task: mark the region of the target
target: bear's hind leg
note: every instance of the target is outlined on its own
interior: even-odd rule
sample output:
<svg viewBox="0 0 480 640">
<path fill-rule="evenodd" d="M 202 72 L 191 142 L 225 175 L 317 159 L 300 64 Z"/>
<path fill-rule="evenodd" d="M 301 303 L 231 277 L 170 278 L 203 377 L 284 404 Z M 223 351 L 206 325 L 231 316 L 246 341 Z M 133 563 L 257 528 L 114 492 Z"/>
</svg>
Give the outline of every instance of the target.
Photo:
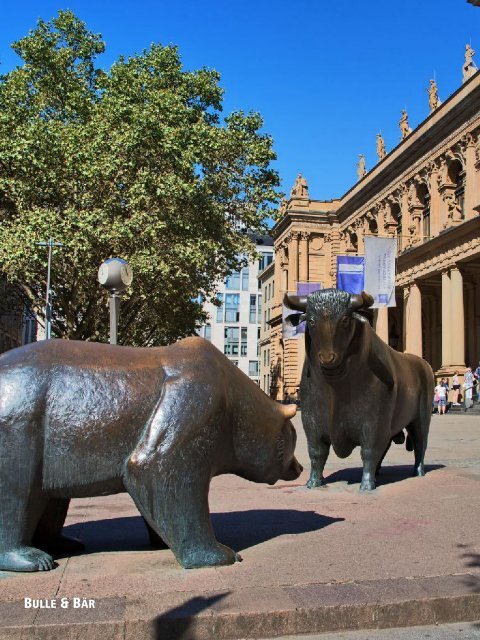
<svg viewBox="0 0 480 640">
<path fill-rule="evenodd" d="M 40 491 L 31 493 L 28 497 L 19 497 L 7 487 L 3 487 L 3 494 L 0 500 L 0 570 L 9 571 L 28 572 L 50 570 L 54 568 L 53 558 L 47 553 L 30 545 L 35 527 L 47 502 L 46 498 L 42 496 Z"/>
<path fill-rule="evenodd" d="M 80 552 L 84 550 L 84 544 L 76 538 L 63 535 L 61 532 L 67 515 L 70 499 L 66 498 L 53 498 L 49 500 L 37 526 L 33 538 L 33 543 L 36 547 L 55 554 L 64 554 L 68 555 Z"/>
</svg>

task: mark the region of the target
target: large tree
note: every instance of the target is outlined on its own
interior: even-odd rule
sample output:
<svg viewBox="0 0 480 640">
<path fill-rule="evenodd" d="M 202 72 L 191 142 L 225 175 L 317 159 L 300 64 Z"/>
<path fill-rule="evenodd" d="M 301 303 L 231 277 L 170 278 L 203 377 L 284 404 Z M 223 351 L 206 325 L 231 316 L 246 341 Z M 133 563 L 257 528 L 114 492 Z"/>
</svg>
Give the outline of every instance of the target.
<svg viewBox="0 0 480 640">
<path fill-rule="evenodd" d="M 177 48 L 154 44 L 141 54 L 118 60 L 107 73 L 95 67 L 95 57 L 105 51 L 101 36 L 91 33 L 71 11 L 62 11 L 50 22 L 39 21 L 36 28 L 12 46 L 24 63 L 0 78 L 0 272 L 21 286 L 38 309 L 42 309 L 46 277 L 46 248 L 36 244 L 52 237 L 63 244 L 54 255 L 52 270 L 54 336 L 78 339 L 107 339 L 106 295 L 97 284 L 96 273 L 101 262 L 112 255 L 128 259 L 134 271 L 134 282 L 122 305 L 119 341 L 130 344 L 161 344 L 191 333 L 203 315 L 196 298 L 212 296 L 216 282 L 255 250 L 244 229 L 261 231 L 277 197 L 278 175 L 269 165 L 274 157 L 271 137 L 261 132 L 263 122 L 258 114 L 238 112 L 221 118 L 222 91 L 216 70 L 184 71 Z"/>
</svg>

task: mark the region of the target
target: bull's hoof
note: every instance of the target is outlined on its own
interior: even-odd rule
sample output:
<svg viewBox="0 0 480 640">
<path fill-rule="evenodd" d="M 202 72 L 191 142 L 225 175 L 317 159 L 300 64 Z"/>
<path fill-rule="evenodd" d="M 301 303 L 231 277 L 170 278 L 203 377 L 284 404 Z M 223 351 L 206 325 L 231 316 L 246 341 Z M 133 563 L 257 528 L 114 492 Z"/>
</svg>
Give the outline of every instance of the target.
<svg viewBox="0 0 480 640">
<path fill-rule="evenodd" d="M 421 477 L 425 476 L 425 472 L 424 465 L 425 464 L 421 463 L 416 467 L 414 467 L 413 477 Z"/>
<path fill-rule="evenodd" d="M 363 493 L 363 492 L 372 491 L 376 489 L 376 485 L 374 481 L 370 480 L 362 480 L 361 484 L 360 485 L 359 491 Z"/>
<path fill-rule="evenodd" d="M 48 554 L 40 550 L 33 547 L 22 546 L 15 549 L 0 554 L 0 570 L 22 572 L 47 571 L 52 570 L 55 565 L 53 558 Z"/>
<path fill-rule="evenodd" d="M 176 559 L 186 569 L 190 569 L 211 566 L 221 566 L 230 565 L 242 561 L 242 556 L 223 544 L 219 544 L 214 548 L 204 549 L 200 548 L 186 552 Z"/>
<path fill-rule="evenodd" d="M 324 480 L 323 476 L 319 477 L 319 478 L 315 476 L 310 476 L 309 480 L 307 481 L 306 486 L 309 489 L 321 487 L 326 485 L 325 478 Z"/>
</svg>

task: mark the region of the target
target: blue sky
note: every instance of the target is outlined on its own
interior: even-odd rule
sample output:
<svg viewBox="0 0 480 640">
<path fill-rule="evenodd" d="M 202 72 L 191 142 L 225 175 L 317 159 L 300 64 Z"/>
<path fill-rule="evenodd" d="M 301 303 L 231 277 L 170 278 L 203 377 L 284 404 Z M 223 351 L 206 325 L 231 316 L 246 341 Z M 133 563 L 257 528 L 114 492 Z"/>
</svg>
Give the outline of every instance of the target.
<svg viewBox="0 0 480 640">
<path fill-rule="evenodd" d="M 462 0 L 369 0 L 365 3 L 354 0 L 246 0 L 242 2 L 183 0 L 96 0 L 29 0 L 17 3 L 4 3 L 0 9 L 0 70 L 4 73 L 19 62 L 8 45 L 34 28 L 38 16 L 48 21 L 60 9 L 72 9 L 92 31 L 101 33 L 107 45 L 106 53 L 99 59 L 99 65 L 107 69 L 120 54 L 128 55 L 142 50 L 153 42 L 179 45 L 184 66 L 189 69 L 205 66 L 219 70 L 225 94 L 224 113 L 239 109 L 259 111 L 265 120 L 265 128 L 274 138 L 283 190 L 288 192 L 298 172 L 305 174 L 313 198 L 328 199 L 342 196 L 356 180 L 356 163 L 359 153 L 365 153 L 368 169 L 376 163 L 375 140 L 377 132 L 382 131 L 388 150 L 396 146 L 400 137 L 398 125 L 402 108 L 407 107 L 410 125 L 414 128 L 429 114 L 427 85 L 435 72 L 441 100 L 447 98 L 461 83 L 465 45 L 468 41 L 478 50 L 477 63 L 480 68 L 480 10 Z"/>
</svg>

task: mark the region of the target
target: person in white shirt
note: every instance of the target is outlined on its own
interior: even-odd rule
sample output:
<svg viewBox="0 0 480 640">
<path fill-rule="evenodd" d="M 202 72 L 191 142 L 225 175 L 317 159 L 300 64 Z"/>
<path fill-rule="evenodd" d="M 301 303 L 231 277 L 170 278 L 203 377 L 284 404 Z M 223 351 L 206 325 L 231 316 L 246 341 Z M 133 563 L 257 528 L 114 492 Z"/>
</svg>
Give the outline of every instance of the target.
<svg viewBox="0 0 480 640">
<path fill-rule="evenodd" d="M 435 388 L 434 392 L 437 399 L 438 397 L 438 411 L 439 415 L 444 415 L 446 408 L 446 388 L 440 382 Z"/>
</svg>

